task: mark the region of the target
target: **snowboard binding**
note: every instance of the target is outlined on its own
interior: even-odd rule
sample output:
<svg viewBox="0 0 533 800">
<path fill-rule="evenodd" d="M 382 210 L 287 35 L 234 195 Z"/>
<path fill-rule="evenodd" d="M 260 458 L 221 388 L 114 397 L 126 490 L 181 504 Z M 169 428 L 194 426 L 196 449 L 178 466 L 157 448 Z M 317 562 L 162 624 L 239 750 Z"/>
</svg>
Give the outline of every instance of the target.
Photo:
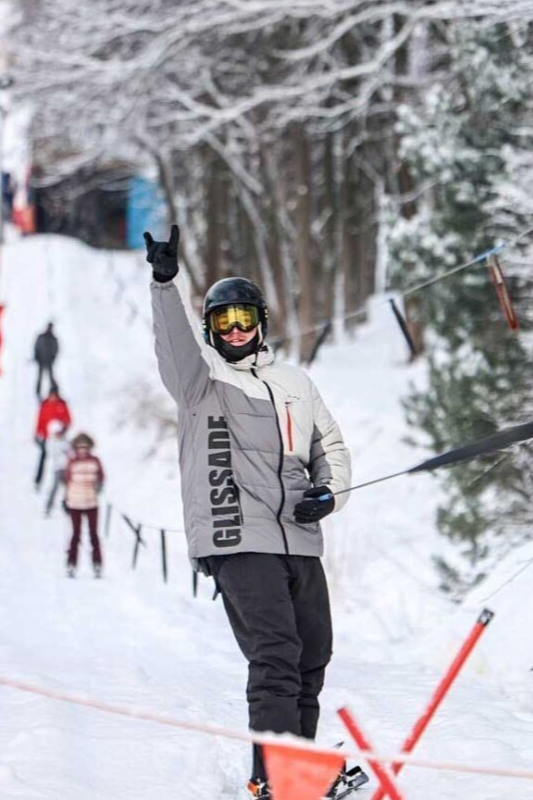
<svg viewBox="0 0 533 800">
<path fill-rule="evenodd" d="M 368 775 L 357 765 L 350 769 L 342 768 L 339 775 L 326 796 L 326 800 L 340 800 L 349 796 L 358 789 L 369 781 Z"/>
</svg>

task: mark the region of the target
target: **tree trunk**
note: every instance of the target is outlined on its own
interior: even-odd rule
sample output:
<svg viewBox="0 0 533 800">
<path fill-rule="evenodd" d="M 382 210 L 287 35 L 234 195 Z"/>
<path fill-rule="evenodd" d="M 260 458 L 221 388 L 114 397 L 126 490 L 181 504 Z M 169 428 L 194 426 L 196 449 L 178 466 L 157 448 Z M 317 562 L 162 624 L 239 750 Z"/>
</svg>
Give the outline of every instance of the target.
<svg viewBox="0 0 533 800">
<path fill-rule="evenodd" d="M 167 210 L 168 221 L 171 224 L 177 221 L 178 216 L 176 203 L 175 199 L 176 195 L 173 177 L 173 165 L 165 159 L 157 149 L 151 146 L 148 142 L 143 139 L 138 139 L 138 141 L 145 150 L 149 153 L 153 160 L 157 169 L 159 184 L 162 190 Z M 201 292 L 200 284 L 197 276 L 188 264 L 182 262 L 182 267 L 187 273 L 190 279 L 193 293 L 198 296 Z"/>
<path fill-rule="evenodd" d="M 343 280 L 343 291 L 344 305 L 343 312 L 346 318 L 344 322 L 346 331 L 351 331 L 364 315 L 355 315 L 360 309 L 362 295 L 361 291 L 359 266 L 360 250 L 361 244 L 358 240 L 357 231 L 358 223 L 357 194 L 359 190 L 356 181 L 357 171 L 349 154 L 350 137 L 348 132 L 344 139 L 344 162 L 345 166 L 342 177 L 341 196 L 341 264 Z"/>
<path fill-rule="evenodd" d="M 337 247 L 336 224 L 338 211 L 337 192 L 335 177 L 334 134 L 329 133 L 325 136 L 323 156 L 324 160 L 324 200 L 326 219 L 324 229 L 324 244 L 322 274 L 323 294 L 323 318 L 328 321 L 332 320 L 335 312 L 335 291 L 338 260 Z"/>
<path fill-rule="evenodd" d="M 270 312 L 270 322 L 269 327 L 274 337 L 283 340 L 286 334 L 288 308 L 287 299 L 289 290 L 283 265 L 282 254 L 282 244 L 283 234 L 280 222 L 280 216 L 279 199 L 276 194 L 273 176 L 273 155 L 268 144 L 264 142 L 261 147 L 261 168 L 262 178 L 267 194 L 264 205 L 267 230 L 267 236 L 266 247 L 268 259 L 271 267 L 276 291 L 277 309 Z"/>
<path fill-rule="evenodd" d="M 205 280 L 207 289 L 221 277 L 221 266 L 222 262 L 221 243 L 222 196 L 222 191 L 220 175 L 220 165 L 218 157 L 212 153 L 208 157 L 210 161 L 208 168 L 207 198 L 206 217 L 207 228 L 206 241 L 206 273 Z"/>
<path fill-rule="evenodd" d="M 400 215 L 407 220 L 412 219 L 417 212 L 416 202 L 413 196 L 415 184 L 408 165 L 400 160 L 398 155 L 400 147 L 400 137 L 395 135 L 395 152 L 398 165 L 396 177 L 398 190 L 400 197 Z M 411 296 L 405 299 L 405 310 L 406 322 L 418 354 L 424 352 L 424 335 L 421 311 L 421 301 L 419 297 Z M 406 76 L 409 72 L 409 50 L 410 44 L 406 42 L 395 54 L 395 71 L 398 76 Z M 394 91 L 395 104 L 402 103 L 404 91 L 398 84 Z M 395 21 L 395 33 L 401 26 L 401 22 L 396 16 Z M 405 259 L 406 269 L 410 270 L 409 261 Z M 411 355 L 409 360 L 413 361 L 416 357 Z"/>
<path fill-rule="evenodd" d="M 311 249 L 311 178 L 309 144 L 303 126 L 297 126 L 295 135 L 296 159 L 296 259 L 299 288 L 298 314 L 300 334 L 300 361 L 307 362 L 313 349 L 316 332 L 309 331 L 316 323 L 314 282 L 313 275 Z"/>
</svg>

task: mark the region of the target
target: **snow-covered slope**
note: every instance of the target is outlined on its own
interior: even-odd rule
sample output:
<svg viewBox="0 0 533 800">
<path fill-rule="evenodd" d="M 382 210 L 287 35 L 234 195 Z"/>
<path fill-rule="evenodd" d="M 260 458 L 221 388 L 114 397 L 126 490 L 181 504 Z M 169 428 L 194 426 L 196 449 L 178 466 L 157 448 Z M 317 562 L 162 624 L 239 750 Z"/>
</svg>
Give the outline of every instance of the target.
<svg viewBox="0 0 533 800">
<path fill-rule="evenodd" d="M 78 243 L 58 237 L 32 237 L 6 246 L 0 286 L 5 304 L 3 374 L 0 387 L 0 674 L 117 704 L 152 709 L 175 717 L 247 729 L 244 696 L 246 670 L 226 623 L 221 602 L 212 603 L 210 583 L 201 580 L 199 598 L 194 601 L 182 532 L 169 533 L 169 585 L 162 584 L 158 527 L 182 528 L 175 437 L 153 417 L 172 418 L 175 411 L 161 388 L 152 350 L 146 264 L 135 256 L 97 253 Z M 351 705 L 379 747 L 396 749 L 473 623 L 481 606 L 482 592 L 464 609 L 456 609 L 438 595 L 430 558 L 441 547 L 432 520 L 438 492 L 433 478 L 405 478 L 354 493 L 346 511 L 327 522 L 327 565 L 333 600 L 337 646 L 324 693 L 320 741 L 329 745 L 345 735 L 334 711 L 343 703 Z M 232 741 L 171 730 L 0 688 L 0 797 L 4 800 L 95 800 L 167 800 L 171 797 L 238 797 L 249 769 L 247 747 Z M 44 520 L 42 496 L 34 493 L 33 476 L 37 454 L 32 440 L 36 406 L 31 355 L 34 338 L 50 318 L 55 322 L 62 349 L 58 369 L 59 384 L 74 413 L 74 429 L 93 433 L 108 475 L 106 500 L 115 507 L 109 539 L 105 539 L 105 581 L 93 581 L 84 549 L 80 578 L 72 582 L 63 577 L 67 526 L 61 511 Z M 526 767 L 533 757 L 533 717 L 522 696 L 530 651 L 520 631 L 529 631 L 526 573 L 504 606 L 431 727 L 418 752 L 433 758 Z M 354 483 L 411 465 L 421 456 L 406 445 L 400 399 L 410 380 L 423 381 L 423 367 L 406 367 L 403 345 L 387 309 L 377 301 L 372 320 L 352 343 L 322 351 L 312 374 L 343 429 L 354 455 Z M 446 800 L 453 794 L 475 800 L 498 800 L 505 795 L 521 800 L 531 797 L 531 783 L 446 773 L 434 774 L 412 768 L 401 778 L 408 800 Z M 137 570 L 130 570 L 134 539 L 117 510 L 154 527 L 145 530 Z M 506 678 L 518 665 L 512 654 L 519 654 L 520 693 Z"/>
<path fill-rule="evenodd" d="M 486 604 L 497 613 L 498 636 L 491 637 L 485 645 L 485 655 L 493 678 L 505 693 L 524 708 L 533 712 L 533 643 L 529 634 L 533 627 L 533 605 L 532 601 L 533 569 L 533 544 L 529 542 L 510 553 L 481 585 L 471 592 L 463 604 L 465 609 L 473 609 Z"/>
</svg>

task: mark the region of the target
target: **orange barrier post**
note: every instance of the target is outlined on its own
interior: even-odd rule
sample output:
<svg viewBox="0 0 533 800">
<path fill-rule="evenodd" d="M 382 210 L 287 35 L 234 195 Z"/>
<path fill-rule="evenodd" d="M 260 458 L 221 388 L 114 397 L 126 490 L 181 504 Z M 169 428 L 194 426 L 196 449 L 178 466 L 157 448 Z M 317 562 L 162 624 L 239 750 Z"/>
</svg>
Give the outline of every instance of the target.
<svg viewBox="0 0 533 800">
<path fill-rule="evenodd" d="M 378 761 L 368 757 L 368 763 L 372 768 L 381 784 L 381 790 L 393 800 L 403 800 L 402 796 L 387 768 Z M 353 738 L 362 751 L 371 752 L 373 749 L 363 732 L 347 708 L 341 708 L 338 713 Z"/>
<path fill-rule="evenodd" d="M 428 705 L 416 723 L 402 746 L 401 753 L 411 753 L 427 727 L 461 669 L 494 615 L 492 611 L 484 609 L 466 640 L 438 686 Z M 378 788 L 370 800 L 383 800 L 387 793 L 383 788 Z M 393 763 L 392 768 L 393 774 L 398 774 L 403 767 L 403 763 Z"/>
</svg>

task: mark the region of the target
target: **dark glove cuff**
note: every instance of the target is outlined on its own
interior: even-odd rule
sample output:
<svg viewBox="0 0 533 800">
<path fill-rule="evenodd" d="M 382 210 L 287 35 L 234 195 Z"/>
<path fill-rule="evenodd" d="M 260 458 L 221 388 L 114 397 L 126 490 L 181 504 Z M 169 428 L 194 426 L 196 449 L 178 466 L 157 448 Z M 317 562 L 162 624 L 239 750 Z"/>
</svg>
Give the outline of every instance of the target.
<svg viewBox="0 0 533 800">
<path fill-rule="evenodd" d="M 153 271 L 153 279 L 157 282 L 165 283 L 171 281 L 175 278 L 178 273 L 178 269 L 174 274 L 170 275 L 166 275 Z"/>
</svg>

